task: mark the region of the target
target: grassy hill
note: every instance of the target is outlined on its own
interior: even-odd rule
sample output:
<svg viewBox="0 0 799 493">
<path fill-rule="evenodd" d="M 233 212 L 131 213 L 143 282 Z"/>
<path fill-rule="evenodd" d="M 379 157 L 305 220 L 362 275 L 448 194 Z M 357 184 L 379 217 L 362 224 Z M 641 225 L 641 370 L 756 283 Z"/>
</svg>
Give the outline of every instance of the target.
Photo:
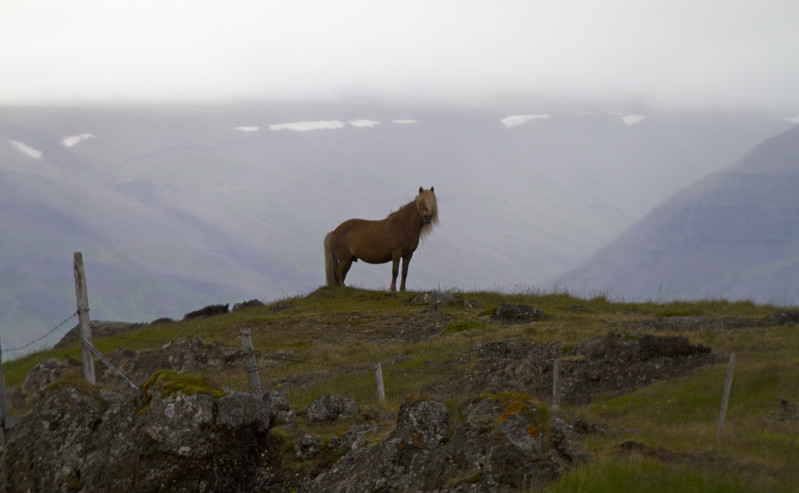
<svg viewBox="0 0 799 493">
<path fill-rule="evenodd" d="M 160 350 L 165 344 L 184 338 L 241 349 L 239 330 L 251 329 L 263 388 L 280 392 L 297 415 L 295 426 L 281 426 L 272 431 L 288 443 L 301 433 L 339 433 L 344 430 L 324 429 L 303 420 L 304 407 L 321 395 L 336 394 L 355 399 L 363 413 L 381 424 L 378 440 L 389 432 L 401 402 L 409 395 L 428 395 L 445 403 L 456 420 L 462 404 L 482 393 L 507 390 L 526 392 L 549 408 L 552 390 L 539 382 L 551 380 L 551 363 L 534 359 L 536 348 L 555 348 L 573 380 L 563 391 L 559 414 L 585 426 L 583 449 L 593 458 L 575 469 L 547 491 L 794 491 L 799 455 L 799 333 L 796 323 L 781 324 L 775 307 L 744 302 L 611 303 L 603 296 L 582 300 L 565 293 L 456 292 L 451 303 L 425 303 L 419 293 L 394 293 L 344 288 L 322 288 L 310 294 L 203 319 L 143 326 L 94 341 L 105 355 Z M 650 336 L 687 339 L 690 344 L 711 347 L 714 363 L 664 371 L 663 361 L 683 361 L 676 357 L 654 360 L 645 373 L 625 364 L 622 345 Z M 81 357 L 78 345 L 33 354 L 3 364 L 8 387 L 20 387 L 30 369 L 47 358 Z M 197 369 L 215 387 L 248 390 L 246 368 L 239 359 L 233 364 Z M 532 306 L 544 314 L 543 320 L 511 324 L 495 319 L 496 308 L 503 304 Z M 721 440 L 715 440 L 729 353 L 736 354 L 732 391 Z M 579 379 L 587 342 L 602 350 L 603 370 Z M 380 362 L 385 380 L 386 401 L 377 400 L 374 366 Z M 300 472 L 326 464 L 286 463 Z M 100 377 L 100 385 L 120 386 L 112 377 Z M 624 385 L 606 388 L 611 375 Z M 591 341 L 622 341 L 602 347 Z M 530 351 L 514 357 L 520 347 Z M 170 361 L 161 361 L 161 368 L 169 368 Z"/>
</svg>

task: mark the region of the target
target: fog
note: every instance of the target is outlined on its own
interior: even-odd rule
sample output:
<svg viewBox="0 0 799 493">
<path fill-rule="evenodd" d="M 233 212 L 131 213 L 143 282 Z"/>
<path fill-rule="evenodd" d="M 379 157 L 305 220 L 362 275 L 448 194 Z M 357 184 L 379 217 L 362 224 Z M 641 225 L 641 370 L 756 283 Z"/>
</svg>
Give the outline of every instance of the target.
<svg viewBox="0 0 799 493">
<path fill-rule="evenodd" d="M 205 0 L 190 2 L 171 1 L 107 2 L 100 0 L 5 0 L 0 6 L 0 101 L 1 105 L 104 102 L 271 100 L 376 100 L 418 104 L 432 101 L 476 105 L 505 100 L 571 100 L 653 104 L 669 107 L 726 106 L 770 109 L 784 116 L 799 115 L 799 29 L 799 3 L 788 0 L 745 2 L 671 0 L 651 2 L 613 0 L 549 2 L 511 1 L 368 2 L 363 0 L 282 2 L 245 0 L 227 4 Z"/>
</svg>

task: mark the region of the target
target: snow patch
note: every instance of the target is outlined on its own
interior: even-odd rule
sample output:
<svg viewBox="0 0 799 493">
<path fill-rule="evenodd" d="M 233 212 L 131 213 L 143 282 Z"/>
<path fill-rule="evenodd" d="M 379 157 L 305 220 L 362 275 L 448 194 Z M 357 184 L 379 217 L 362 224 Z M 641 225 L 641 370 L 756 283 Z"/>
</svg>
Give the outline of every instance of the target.
<svg viewBox="0 0 799 493">
<path fill-rule="evenodd" d="M 9 140 L 11 144 L 20 151 L 32 158 L 37 159 L 42 159 L 43 152 L 34 148 L 29 146 L 22 142 L 13 140 Z"/>
<path fill-rule="evenodd" d="M 382 122 L 372 120 L 364 119 L 358 119 L 356 120 L 349 120 L 348 123 L 353 126 L 360 128 L 369 127 L 374 127 L 380 124 Z"/>
<path fill-rule="evenodd" d="M 646 117 L 645 115 L 632 114 L 628 114 L 621 117 L 623 121 L 626 125 L 631 126 L 636 125 L 642 122 Z"/>
<path fill-rule="evenodd" d="M 526 123 L 532 120 L 545 119 L 550 118 L 551 115 L 547 114 L 526 114 L 524 115 L 514 115 L 505 117 L 501 119 L 501 122 L 508 128 L 521 125 Z"/>
<path fill-rule="evenodd" d="M 404 125 L 407 124 L 414 124 L 418 121 L 417 120 L 409 119 L 402 119 L 398 120 L 392 120 L 393 123 L 398 124 Z"/>
<path fill-rule="evenodd" d="M 62 142 L 65 147 L 70 148 L 85 140 L 93 138 L 97 138 L 97 136 L 93 134 L 89 133 L 78 135 L 65 137 Z"/>
<path fill-rule="evenodd" d="M 338 129 L 344 127 L 346 123 L 336 120 L 330 120 L 326 121 L 304 121 L 274 124 L 269 126 L 270 130 L 276 131 L 285 130 L 290 130 L 302 132 L 323 129 Z"/>
<path fill-rule="evenodd" d="M 260 126 L 236 126 L 238 127 L 233 127 L 233 130 L 246 133 L 251 133 L 256 132 L 260 130 Z"/>
</svg>

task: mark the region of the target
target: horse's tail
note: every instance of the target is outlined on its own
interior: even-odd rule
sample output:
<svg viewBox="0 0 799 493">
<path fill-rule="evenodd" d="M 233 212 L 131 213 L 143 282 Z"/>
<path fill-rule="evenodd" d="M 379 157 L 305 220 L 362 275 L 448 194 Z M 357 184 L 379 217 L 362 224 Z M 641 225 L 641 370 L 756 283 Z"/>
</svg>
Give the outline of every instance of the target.
<svg viewBox="0 0 799 493">
<path fill-rule="evenodd" d="M 332 248 L 332 230 L 324 237 L 324 250 L 326 274 L 326 282 L 327 286 L 337 286 L 336 275 L 336 271 L 338 264 L 338 259 L 334 254 Z"/>
</svg>

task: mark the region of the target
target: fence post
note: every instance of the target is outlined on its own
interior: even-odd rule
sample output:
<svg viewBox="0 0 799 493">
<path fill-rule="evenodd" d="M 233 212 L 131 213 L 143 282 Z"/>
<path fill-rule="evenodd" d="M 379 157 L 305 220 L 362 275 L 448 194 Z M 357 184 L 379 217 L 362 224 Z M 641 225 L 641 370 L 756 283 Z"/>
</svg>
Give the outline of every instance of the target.
<svg viewBox="0 0 799 493">
<path fill-rule="evenodd" d="M 141 393 L 143 391 L 138 387 L 129 379 L 125 376 L 123 372 L 107 359 L 92 343 L 82 340 L 82 345 L 87 348 L 107 366 L 111 371 L 119 377 L 131 388 Z"/>
<path fill-rule="evenodd" d="M 380 402 L 385 402 L 384 380 L 383 382 L 382 368 L 380 363 L 375 364 L 375 374 L 377 389 L 378 398 Z"/>
<path fill-rule="evenodd" d="M 731 353 L 728 365 L 724 389 L 721 407 L 721 410 L 716 432 L 716 441 L 721 439 L 729 398 L 733 376 L 733 372 L 735 361 L 735 353 Z"/>
<path fill-rule="evenodd" d="M 77 305 L 77 309 L 79 320 L 79 325 L 80 337 L 82 341 L 82 361 L 84 373 L 84 378 L 91 384 L 96 384 L 95 372 L 93 354 L 90 349 L 83 343 L 83 339 L 93 344 L 89 313 L 89 308 L 86 281 L 81 252 L 74 252 L 74 270 Z"/>
<path fill-rule="evenodd" d="M 5 444 L 7 443 L 6 436 L 6 419 L 8 416 L 8 408 L 7 404 L 4 371 L 2 364 L 2 344 L 0 341 L 0 440 Z"/>
<path fill-rule="evenodd" d="M 552 409 L 554 410 L 559 407 L 560 397 L 560 382 L 561 360 L 556 358 L 553 362 L 553 378 L 552 401 Z"/>
<path fill-rule="evenodd" d="M 250 329 L 247 328 L 240 331 L 241 342 L 245 353 L 245 359 L 246 369 L 248 373 L 248 377 L 252 394 L 259 398 L 262 396 L 262 392 L 260 379 Z"/>
</svg>

